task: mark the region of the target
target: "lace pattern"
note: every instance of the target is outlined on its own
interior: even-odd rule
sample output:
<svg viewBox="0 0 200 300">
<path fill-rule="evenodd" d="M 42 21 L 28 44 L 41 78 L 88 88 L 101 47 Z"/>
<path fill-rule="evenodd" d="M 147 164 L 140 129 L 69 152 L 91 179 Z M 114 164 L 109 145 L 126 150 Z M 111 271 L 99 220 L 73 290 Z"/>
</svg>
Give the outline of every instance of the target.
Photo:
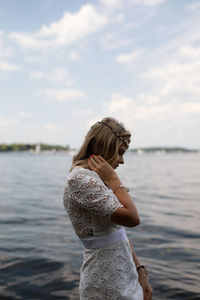
<svg viewBox="0 0 200 300">
<path fill-rule="evenodd" d="M 143 300 L 143 294 L 142 289 L 138 282 L 138 275 L 132 258 L 131 249 L 128 240 L 125 240 L 105 248 L 88 249 L 84 249 L 83 258 L 83 262 L 80 273 L 80 300 Z M 105 235 L 114 231 L 122 227 L 111 222 L 111 214 L 122 205 L 112 191 L 106 186 L 98 175 L 92 171 L 77 167 L 70 174 L 67 181 L 64 192 L 64 204 L 76 233 L 79 238 L 86 238 Z"/>
<path fill-rule="evenodd" d="M 96 236 L 101 235 L 115 231 L 115 230 L 121 226 L 115 224 L 111 222 L 111 214 L 117 209 L 122 206 L 117 198 L 112 191 L 108 189 L 100 178 L 95 172 L 81 168 L 76 168 L 70 173 L 64 192 L 64 204 L 76 233 L 79 238 L 85 238 L 91 236 Z"/>
</svg>

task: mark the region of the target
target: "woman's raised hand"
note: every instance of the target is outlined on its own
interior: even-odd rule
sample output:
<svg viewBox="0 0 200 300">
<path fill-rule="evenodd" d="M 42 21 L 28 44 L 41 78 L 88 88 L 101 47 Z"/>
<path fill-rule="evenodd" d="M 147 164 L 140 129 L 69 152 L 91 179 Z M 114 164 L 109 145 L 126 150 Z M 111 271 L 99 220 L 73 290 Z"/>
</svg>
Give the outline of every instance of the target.
<svg viewBox="0 0 200 300">
<path fill-rule="evenodd" d="M 89 159 L 88 158 L 88 163 L 89 169 L 96 172 L 104 182 L 108 182 L 117 177 L 117 175 L 112 167 L 102 156 L 98 155 L 91 155 Z"/>
</svg>

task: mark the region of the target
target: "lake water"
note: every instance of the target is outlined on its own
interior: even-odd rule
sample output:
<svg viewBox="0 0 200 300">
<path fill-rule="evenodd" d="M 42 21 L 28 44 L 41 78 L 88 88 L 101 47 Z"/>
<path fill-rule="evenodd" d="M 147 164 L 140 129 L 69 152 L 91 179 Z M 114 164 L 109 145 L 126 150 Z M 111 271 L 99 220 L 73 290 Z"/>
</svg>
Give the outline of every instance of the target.
<svg viewBox="0 0 200 300">
<path fill-rule="evenodd" d="M 0 296 L 0 300 L 22 299 L 27 300 L 36 299 L 41 300 L 78 299 L 79 269 L 82 262 L 82 247 L 75 235 L 63 205 L 63 191 L 66 178 L 72 157 L 65 153 L 46 154 L 12 153 L 0 153 Z M 177 299 L 200 300 L 200 155 L 195 153 L 185 154 L 147 154 L 139 155 L 128 153 L 125 157 L 125 165 L 118 168 L 118 173 L 124 185 L 130 188 L 130 192 L 136 203 L 141 217 L 141 223 L 138 227 L 127 229 L 128 235 L 131 239 L 141 263 L 148 266 L 151 284 L 154 290 L 153 300 Z"/>
</svg>

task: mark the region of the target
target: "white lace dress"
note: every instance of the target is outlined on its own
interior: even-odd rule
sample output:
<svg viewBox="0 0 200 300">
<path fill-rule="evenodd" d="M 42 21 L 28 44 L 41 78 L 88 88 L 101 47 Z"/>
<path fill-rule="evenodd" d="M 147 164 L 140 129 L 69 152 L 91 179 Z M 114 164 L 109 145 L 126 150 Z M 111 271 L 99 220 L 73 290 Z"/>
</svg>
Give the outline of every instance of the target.
<svg viewBox="0 0 200 300">
<path fill-rule="evenodd" d="M 125 240 L 104 248 L 88 249 L 84 248 L 83 259 L 80 275 L 80 300 L 143 300 L 143 291 L 138 281 L 138 277 L 135 265 L 132 258 L 131 249 L 128 240 Z M 81 239 L 86 238 L 90 238 L 105 235 L 117 230 L 122 227 L 111 222 L 111 215 L 118 207 L 123 207 L 112 191 L 108 188 L 97 174 L 91 170 L 75 167 L 69 175 L 64 192 L 64 205 L 68 213 L 77 236 Z"/>
</svg>

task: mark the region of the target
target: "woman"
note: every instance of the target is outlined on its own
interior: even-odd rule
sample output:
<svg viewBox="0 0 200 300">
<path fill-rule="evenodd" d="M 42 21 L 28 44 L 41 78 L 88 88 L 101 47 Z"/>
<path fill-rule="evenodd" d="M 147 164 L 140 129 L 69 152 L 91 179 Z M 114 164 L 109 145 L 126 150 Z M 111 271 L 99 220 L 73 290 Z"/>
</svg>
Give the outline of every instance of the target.
<svg viewBox="0 0 200 300">
<path fill-rule="evenodd" d="M 114 170 L 120 164 L 124 164 L 123 155 L 129 146 L 131 134 L 124 128 L 123 124 L 112 118 L 104 118 L 103 120 L 94 124 L 91 128 L 86 136 L 83 144 L 78 152 L 73 158 L 73 162 L 65 188 L 64 195 L 64 204 L 70 218 L 75 231 L 82 243 L 84 248 L 83 261 L 80 274 L 80 299 L 83 300 L 113 300 L 152 300 L 152 291 L 148 279 L 146 268 L 140 264 L 133 247 L 131 243 L 128 239 L 124 227 L 133 227 L 139 225 L 140 221 L 136 207 L 133 200 L 117 175 Z"/>
</svg>

